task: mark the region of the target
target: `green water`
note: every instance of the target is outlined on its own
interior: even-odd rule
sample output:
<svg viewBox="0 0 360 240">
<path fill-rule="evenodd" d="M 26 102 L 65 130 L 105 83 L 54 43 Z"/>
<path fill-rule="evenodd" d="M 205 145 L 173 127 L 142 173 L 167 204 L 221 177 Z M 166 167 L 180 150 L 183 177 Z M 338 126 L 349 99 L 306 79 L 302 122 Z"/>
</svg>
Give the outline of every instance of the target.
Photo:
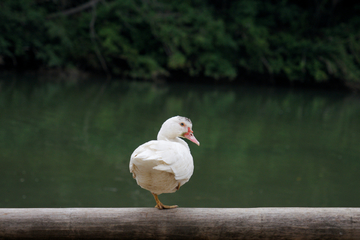
<svg viewBox="0 0 360 240">
<path fill-rule="evenodd" d="M 195 162 L 194 176 L 176 193 L 159 195 L 164 204 L 177 204 L 181 207 L 284 207 L 292 206 L 306 207 L 360 207 L 360 133 L 360 96 L 332 91 L 296 90 L 268 88 L 215 86 L 180 84 L 157 86 L 150 83 L 129 82 L 116 82 L 104 84 L 98 82 L 76 83 L 64 83 L 3 77 L 0 88 L 0 207 L 152 207 L 156 204 L 151 194 L 137 186 L 128 169 L 129 158 L 132 152 L 138 145 L 155 138 L 163 121 L 174 115 L 183 115 L 192 119 L 195 136 L 201 143 L 200 147 L 189 143 Z"/>
</svg>

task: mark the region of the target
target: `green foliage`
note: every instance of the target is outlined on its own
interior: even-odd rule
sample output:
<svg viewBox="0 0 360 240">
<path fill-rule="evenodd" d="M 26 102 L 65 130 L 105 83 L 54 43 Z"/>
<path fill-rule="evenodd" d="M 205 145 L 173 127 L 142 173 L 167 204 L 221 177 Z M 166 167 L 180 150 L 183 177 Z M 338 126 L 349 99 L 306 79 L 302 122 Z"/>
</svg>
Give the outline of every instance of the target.
<svg viewBox="0 0 360 240">
<path fill-rule="evenodd" d="M 42 42 L 40 38 L 41 33 L 45 30 L 44 25 L 42 21 L 44 17 L 44 11 L 41 9 L 33 9 L 31 1 L 21 0 L 14 1 L 8 0 L 4 0 L 0 5 L 0 33 L 1 31 L 0 40 L 0 55 L 11 58 L 16 63 L 16 58 L 21 57 L 27 58 L 28 53 L 34 49 L 38 49 L 42 46 Z"/>
<path fill-rule="evenodd" d="M 248 77 L 253 74 L 285 78 L 291 81 L 314 82 L 324 82 L 332 80 L 345 81 L 360 81 L 360 19 L 359 15 L 360 7 L 358 3 L 347 3 L 343 1 L 328 1 L 301 3 L 295 1 L 235 0 L 222 2 L 214 1 L 191 1 L 171 2 L 163 0 L 153 1 L 114 0 L 98 1 L 93 5 L 71 14 L 65 11 L 86 4 L 86 0 L 67 1 L 4 0 L 0 4 L 0 56 L 3 67 L 16 66 L 20 67 L 35 66 L 89 69 L 97 71 L 105 71 L 117 75 L 146 79 L 169 76 L 177 70 L 194 77 L 206 76 L 217 79 L 236 79 L 245 73 Z"/>
</svg>

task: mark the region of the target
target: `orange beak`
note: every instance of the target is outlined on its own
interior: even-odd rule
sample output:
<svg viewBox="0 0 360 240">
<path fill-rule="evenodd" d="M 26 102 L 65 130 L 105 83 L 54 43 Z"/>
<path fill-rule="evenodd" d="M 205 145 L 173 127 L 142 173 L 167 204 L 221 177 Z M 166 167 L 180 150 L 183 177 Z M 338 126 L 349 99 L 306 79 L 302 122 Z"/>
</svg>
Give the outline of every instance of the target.
<svg viewBox="0 0 360 240">
<path fill-rule="evenodd" d="M 199 142 L 195 137 L 192 130 L 191 131 L 190 127 L 188 127 L 188 132 L 184 134 L 184 137 L 191 141 L 192 142 L 198 145 L 199 147 L 200 143 Z"/>
</svg>

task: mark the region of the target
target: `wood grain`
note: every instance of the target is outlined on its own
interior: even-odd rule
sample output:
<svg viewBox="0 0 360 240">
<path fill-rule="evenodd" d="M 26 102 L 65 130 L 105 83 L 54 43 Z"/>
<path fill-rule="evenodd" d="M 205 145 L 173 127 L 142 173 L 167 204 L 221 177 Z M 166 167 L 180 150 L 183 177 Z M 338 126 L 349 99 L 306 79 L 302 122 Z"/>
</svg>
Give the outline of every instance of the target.
<svg viewBox="0 0 360 240">
<path fill-rule="evenodd" d="M 360 239 L 360 208 L 180 208 L 168 210 L 161 210 L 150 208 L 50 208 L 15 209 L 2 208 L 0 212 L 0 239 L 275 239 L 279 240 L 284 239 Z"/>
</svg>

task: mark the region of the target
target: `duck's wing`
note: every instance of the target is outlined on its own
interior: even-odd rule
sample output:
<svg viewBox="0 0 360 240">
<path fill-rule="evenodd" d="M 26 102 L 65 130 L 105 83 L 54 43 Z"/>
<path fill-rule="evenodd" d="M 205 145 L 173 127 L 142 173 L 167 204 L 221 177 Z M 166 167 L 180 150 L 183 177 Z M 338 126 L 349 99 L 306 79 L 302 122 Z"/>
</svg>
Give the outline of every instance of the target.
<svg viewBox="0 0 360 240">
<path fill-rule="evenodd" d="M 160 140 L 154 140 L 146 143 L 140 146 L 135 150 L 131 156 L 130 165 L 130 172 L 133 172 L 134 165 L 139 166 L 152 166 L 152 168 L 161 171 L 169 172 L 174 174 L 176 180 L 180 182 L 181 185 L 189 180 L 193 172 L 194 167 L 193 164 L 193 159 L 189 150 L 187 147 L 179 143 Z"/>
</svg>

